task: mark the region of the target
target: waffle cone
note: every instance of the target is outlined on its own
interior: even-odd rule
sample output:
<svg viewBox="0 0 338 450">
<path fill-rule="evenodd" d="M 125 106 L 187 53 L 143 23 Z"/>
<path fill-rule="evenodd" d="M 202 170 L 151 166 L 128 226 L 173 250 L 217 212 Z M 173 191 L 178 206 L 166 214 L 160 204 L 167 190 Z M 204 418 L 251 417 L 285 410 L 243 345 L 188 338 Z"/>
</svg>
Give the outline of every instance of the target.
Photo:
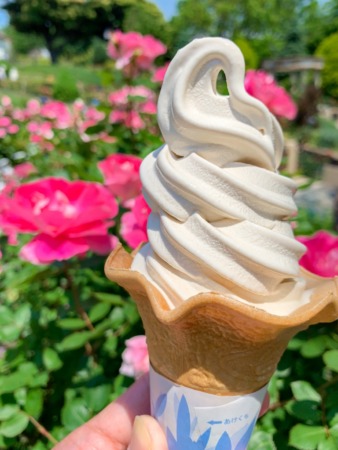
<svg viewBox="0 0 338 450">
<path fill-rule="evenodd" d="M 289 341 L 295 334 L 313 324 L 321 322 L 332 322 L 338 318 L 338 294 L 336 279 L 324 279 L 302 270 L 302 276 L 306 279 L 307 287 L 312 293 L 309 303 L 301 307 L 288 316 L 276 316 L 250 305 L 239 302 L 216 293 L 200 294 L 192 297 L 171 311 L 161 293 L 141 274 L 130 269 L 133 257 L 124 250 L 121 245 L 108 258 L 105 267 L 106 276 L 127 290 L 135 301 L 142 319 L 146 333 L 151 364 L 157 372 L 175 383 L 194 389 L 218 395 L 240 395 L 255 392 L 268 383 Z"/>
</svg>

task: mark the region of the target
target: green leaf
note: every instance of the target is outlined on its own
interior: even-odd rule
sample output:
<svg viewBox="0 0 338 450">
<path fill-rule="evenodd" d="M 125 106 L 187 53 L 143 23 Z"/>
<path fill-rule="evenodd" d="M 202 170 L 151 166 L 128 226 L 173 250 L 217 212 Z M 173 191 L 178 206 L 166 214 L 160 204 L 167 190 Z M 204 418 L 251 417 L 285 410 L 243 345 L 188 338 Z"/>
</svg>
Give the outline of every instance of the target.
<svg viewBox="0 0 338 450">
<path fill-rule="evenodd" d="M 18 405 L 22 406 L 25 404 L 27 396 L 27 388 L 25 387 L 24 387 L 17 389 L 14 393 L 14 397 Z"/>
<path fill-rule="evenodd" d="M 110 316 L 112 323 L 114 329 L 118 328 L 124 322 L 125 318 L 124 309 L 120 307 L 115 307 L 112 312 Z"/>
<path fill-rule="evenodd" d="M 256 431 L 251 438 L 249 443 L 248 450 L 276 450 L 276 447 L 270 434 L 263 431 Z"/>
<path fill-rule="evenodd" d="M 333 437 L 329 436 L 325 441 L 319 443 L 318 450 L 337 450 L 337 442 L 335 441 Z"/>
<path fill-rule="evenodd" d="M 324 427 L 318 426 L 311 426 L 300 424 L 298 424 L 292 428 L 289 435 L 289 444 L 297 449 L 302 450 L 317 450 L 320 443 L 326 440 L 326 431 Z"/>
<path fill-rule="evenodd" d="M 136 304 L 132 303 L 127 303 L 124 308 L 125 318 L 126 316 L 129 322 L 129 323 L 134 324 L 140 320 L 140 318 L 139 313 L 137 309 Z"/>
<path fill-rule="evenodd" d="M 324 363 L 325 363 L 328 368 L 336 372 L 338 372 L 338 350 L 330 350 L 326 352 L 325 352 L 323 356 Z"/>
<path fill-rule="evenodd" d="M 37 375 L 39 371 L 37 366 L 32 362 L 28 361 L 21 364 L 20 363 L 19 369 L 18 367 L 19 372 L 23 373 L 26 378 L 28 379 L 29 377 L 32 378 L 36 375 Z"/>
<path fill-rule="evenodd" d="M 304 341 L 303 340 L 298 338 L 299 337 L 295 337 L 289 341 L 287 348 L 290 350 L 299 350 L 302 346 L 304 343 Z"/>
<path fill-rule="evenodd" d="M 102 302 L 108 303 L 111 305 L 117 306 L 121 306 L 125 305 L 125 301 L 123 300 L 121 296 L 113 294 L 105 293 L 93 293 L 93 296 L 98 300 Z"/>
<path fill-rule="evenodd" d="M 14 322 L 11 324 L 2 326 L 0 330 L 0 341 L 5 342 L 13 342 L 17 340 L 19 338 L 21 331 L 16 325 Z"/>
<path fill-rule="evenodd" d="M 27 381 L 28 381 L 23 375 L 23 374 L 19 372 L 15 372 L 15 373 L 0 377 L 0 394 L 9 393 L 11 393 L 18 389 L 27 385 Z"/>
<path fill-rule="evenodd" d="M 88 331 L 84 331 L 82 332 L 74 333 L 67 336 L 57 345 L 57 349 L 60 351 L 67 351 L 76 349 L 80 348 L 84 346 L 88 340 L 90 336 L 90 332 Z"/>
<path fill-rule="evenodd" d="M 50 348 L 46 348 L 45 350 L 44 348 L 42 355 L 43 363 L 47 370 L 50 371 L 54 371 L 59 369 L 62 367 L 63 363 L 58 354 L 54 349 Z"/>
<path fill-rule="evenodd" d="M 41 389 L 30 389 L 27 393 L 27 395 L 24 410 L 30 415 L 37 419 L 39 418 L 43 409 L 43 390 Z"/>
<path fill-rule="evenodd" d="M 111 390 L 111 386 L 107 384 L 105 385 L 101 385 L 94 387 L 86 389 L 84 393 L 84 398 L 89 408 L 95 413 L 100 411 L 109 403 Z"/>
<path fill-rule="evenodd" d="M 0 308 L 0 325 L 1 327 L 5 325 L 12 324 L 14 320 L 14 315 L 12 311 L 7 307 L 3 305 L 1 305 Z"/>
<path fill-rule="evenodd" d="M 17 326 L 21 331 L 27 323 L 28 324 L 30 320 L 31 316 L 31 308 L 29 304 L 23 304 L 15 311 L 14 315 L 14 319 Z"/>
<path fill-rule="evenodd" d="M 48 372 L 40 372 L 40 373 L 33 377 L 30 381 L 29 386 L 32 387 L 46 386 L 48 382 L 49 377 Z"/>
<path fill-rule="evenodd" d="M 49 271 L 49 267 L 43 266 L 39 266 L 31 264 L 28 264 L 20 270 L 13 279 L 12 283 L 9 284 L 8 287 L 12 286 L 16 288 L 23 284 L 30 283 L 40 278 L 44 278 L 47 274 L 45 274 Z"/>
<path fill-rule="evenodd" d="M 291 383 L 291 389 L 294 396 L 296 400 L 300 401 L 305 400 L 311 400 L 315 402 L 319 402 L 321 401 L 321 397 L 319 393 L 313 388 L 309 382 L 305 381 L 296 381 Z"/>
<path fill-rule="evenodd" d="M 327 345 L 327 336 L 323 335 L 321 336 L 317 336 L 304 342 L 300 350 L 301 355 L 306 358 L 313 358 L 321 356 L 325 350 Z"/>
<path fill-rule="evenodd" d="M 42 441 L 38 441 L 32 448 L 31 446 L 31 450 L 47 450 L 48 446 L 47 448 L 46 446 Z"/>
<path fill-rule="evenodd" d="M 116 356 L 116 352 L 118 341 L 118 340 L 117 336 L 113 335 L 109 336 L 108 336 L 103 345 L 103 349 L 108 353 L 110 357 L 112 357 Z"/>
<path fill-rule="evenodd" d="M 29 422 L 28 416 L 20 412 L 18 412 L 9 419 L 1 423 L 0 428 L 0 435 L 10 438 L 14 437 L 22 433 L 26 428 Z"/>
<path fill-rule="evenodd" d="M 287 403 L 286 408 L 287 412 L 297 418 L 304 421 L 319 422 L 321 421 L 322 415 L 321 411 L 318 409 L 319 403 L 314 401 L 308 400 L 295 401 L 293 400 Z"/>
<path fill-rule="evenodd" d="M 90 310 L 88 316 L 92 323 L 97 322 L 97 321 L 102 319 L 110 312 L 111 306 L 109 303 L 98 303 Z"/>
<path fill-rule="evenodd" d="M 43 327 L 47 327 L 49 323 L 56 320 L 57 316 L 57 310 L 53 310 L 46 307 L 42 307 L 40 311 L 39 324 L 39 325 Z"/>
<path fill-rule="evenodd" d="M 17 413 L 19 409 L 18 405 L 14 404 L 8 404 L 1 407 L 0 408 L 0 421 L 6 420 L 10 418 L 15 414 Z"/>
<path fill-rule="evenodd" d="M 329 432 L 331 437 L 333 438 L 337 445 L 337 449 L 338 447 L 338 424 L 335 425 L 331 428 L 330 428 Z"/>
<path fill-rule="evenodd" d="M 79 330 L 85 328 L 86 326 L 85 322 L 82 319 L 78 318 L 65 318 L 57 321 L 57 326 L 62 329 L 71 330 Z"/>
<path fill-rule="evenodd" d="M 0 447 L 1 449 L 5 449 L 8 448 L 8 440 L 2 436 L 0 434 Z"/>
<path fill-rule="evenodd" d="M 84 399 L 77 398 L 66 403 L 61 412 L 61 419 L 64 426 L 70 431 L 78 427 L 84 423 L 90 418 L 90 414 Z"/>
</svg>

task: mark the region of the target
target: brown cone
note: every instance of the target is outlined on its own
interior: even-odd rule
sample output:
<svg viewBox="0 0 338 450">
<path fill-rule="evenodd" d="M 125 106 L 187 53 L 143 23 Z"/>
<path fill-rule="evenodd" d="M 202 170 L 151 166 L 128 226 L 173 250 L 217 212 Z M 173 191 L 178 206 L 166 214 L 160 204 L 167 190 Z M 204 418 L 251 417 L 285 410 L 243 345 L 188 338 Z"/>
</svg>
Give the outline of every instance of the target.
<svg viewBox="0 0 338 450">
<path fill-rule="evenodd" d="M 120 246 L 109 257 L 105 266 L 105 271 L 108 278 L 116 282 L 128 291 L 137 304 L 146 332 L 151 364 L 158 373 L 177 383 L 197 390 L 219 395 L 241 395 L 257 391 L 269 381 L 289 341 L 295 334 L 313 324 L 321 322 L 332 322 L 338 318 L 338 294 L 336 280 L 326 279 L 301 271 L 307 282 L 307 289 L 314 289 L 310 302 L 288 316 L 276 316 L 254 307 L 225 297 L 217 293 L 199 294 L 184 302 L 174 310 L 169 309 L 165 300 L 156 288 L 140 273 L 130 270 L 133 257 Z"/>
</svg>

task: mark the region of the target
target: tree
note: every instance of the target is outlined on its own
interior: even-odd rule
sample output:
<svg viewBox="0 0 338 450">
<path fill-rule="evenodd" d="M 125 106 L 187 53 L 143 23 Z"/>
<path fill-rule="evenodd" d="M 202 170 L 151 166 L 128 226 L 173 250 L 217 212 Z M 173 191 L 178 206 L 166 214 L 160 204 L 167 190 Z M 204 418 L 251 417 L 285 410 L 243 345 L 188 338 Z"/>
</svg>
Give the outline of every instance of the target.
<svg viewBox="0 0 338 450">
<path fill-rule="evenodd" d="M 154 3 L 138 2 L 126 9 L 122 27 L 123 31 L 136 31 L 142 34 L 150 34 L 167 44 L 169 36 L 168 35 L 168 25 L 164 18 L 162 13 Z"/>
<path fill-rule="evenodd" d="M 14 52 L 20 54 L 27 54 L 31 51 L 35 49 L 43 47 L 44 43 L 43 39 L 39 36 L 33 33 L 21 33 L 15 30 L 14 26 L 8 26 L 4 31 L 7 37 L 11 40 Z"/>
<path fill-rule="evenodd" d="M 306 53 L 307 49 L 306 33 L 309 26 L 316 27 L 317 21 L 321 19 L 319 4 L 318 0 L 284 0 L 282 5 L 276 0 L 239 0 L 232 2 L 221 0 L 201 0 L 197 2 L 193 0 L 180 0 L 178 4 L 178 13 L 171 21 L 173 40 L 173 46 L 176 50 L 195 37 L 204 36 L 222 36 L 235 40 L 239 38 L 244 38 L 250 42 L 260 59 L 283 56 L 287 54 Z M 338 0 L 330 0 L 334 3 Z"/>
<path fill-rule="evenodd" d="M 141 9 L 150 5 L 146 0 L 48 0 L 48 2 L 44 0 L 5 0 L 4 8 L 9 12 L 11 24 L 18 32 L 30 33 L 34 30 L 35 34 L 43 37 L 46 46 L 50 52 L 53 62 L 55 62 L 66 46 L 70 48 L 73 46 L 76 52 L 87 49 L 91 42 L 93 37 L 102 37 L 105 30 L 110 29 L 123 28 L 123 22 L 129 8 L 136 6 Z M 151 5 L 152 9 L 156 8 L 155 4 Z"/>
<path fill-rule="evenodd" d="M 337 52 L 338 40 L 338 32 L 337 32 L 330 35 L 323 40 L 319 46 L 316 52 L 317 56 L 322 57 L 324 60 L 325 65 L 322 74 L 323 89 L 325 93 L 337 100 L 338 98 L 338 56 Z"/>
</svg>

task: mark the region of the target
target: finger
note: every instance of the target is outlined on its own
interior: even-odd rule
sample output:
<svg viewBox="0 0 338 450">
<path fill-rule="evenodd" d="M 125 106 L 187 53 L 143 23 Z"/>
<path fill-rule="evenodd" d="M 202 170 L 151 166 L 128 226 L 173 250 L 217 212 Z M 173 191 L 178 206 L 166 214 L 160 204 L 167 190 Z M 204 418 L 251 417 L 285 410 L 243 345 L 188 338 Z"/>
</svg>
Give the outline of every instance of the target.
<svg viewBox="0 0 338 450">
<path fill-rule="evenodd" d="M 133 423 L 136 416 L 150 413 L 149 390 L 149 374 L 146 374 L 138 380 L 117 400 L 106 407 L 103 411 L 69 435 L 61 442 L 54 447 L 54 450 L 85 450 L 89 449 L 102 450 L 125 450 L 129 444 L 131 439 Z"/>
<path fill-rule="evenodd" d="M 160 426 L 155 419 L 150 416 L 137 416 L 134 422 L 134 426 L 130 445 L 127 450 L 169 450 L 166 442 L 165 436 Z"/>
</svg>

